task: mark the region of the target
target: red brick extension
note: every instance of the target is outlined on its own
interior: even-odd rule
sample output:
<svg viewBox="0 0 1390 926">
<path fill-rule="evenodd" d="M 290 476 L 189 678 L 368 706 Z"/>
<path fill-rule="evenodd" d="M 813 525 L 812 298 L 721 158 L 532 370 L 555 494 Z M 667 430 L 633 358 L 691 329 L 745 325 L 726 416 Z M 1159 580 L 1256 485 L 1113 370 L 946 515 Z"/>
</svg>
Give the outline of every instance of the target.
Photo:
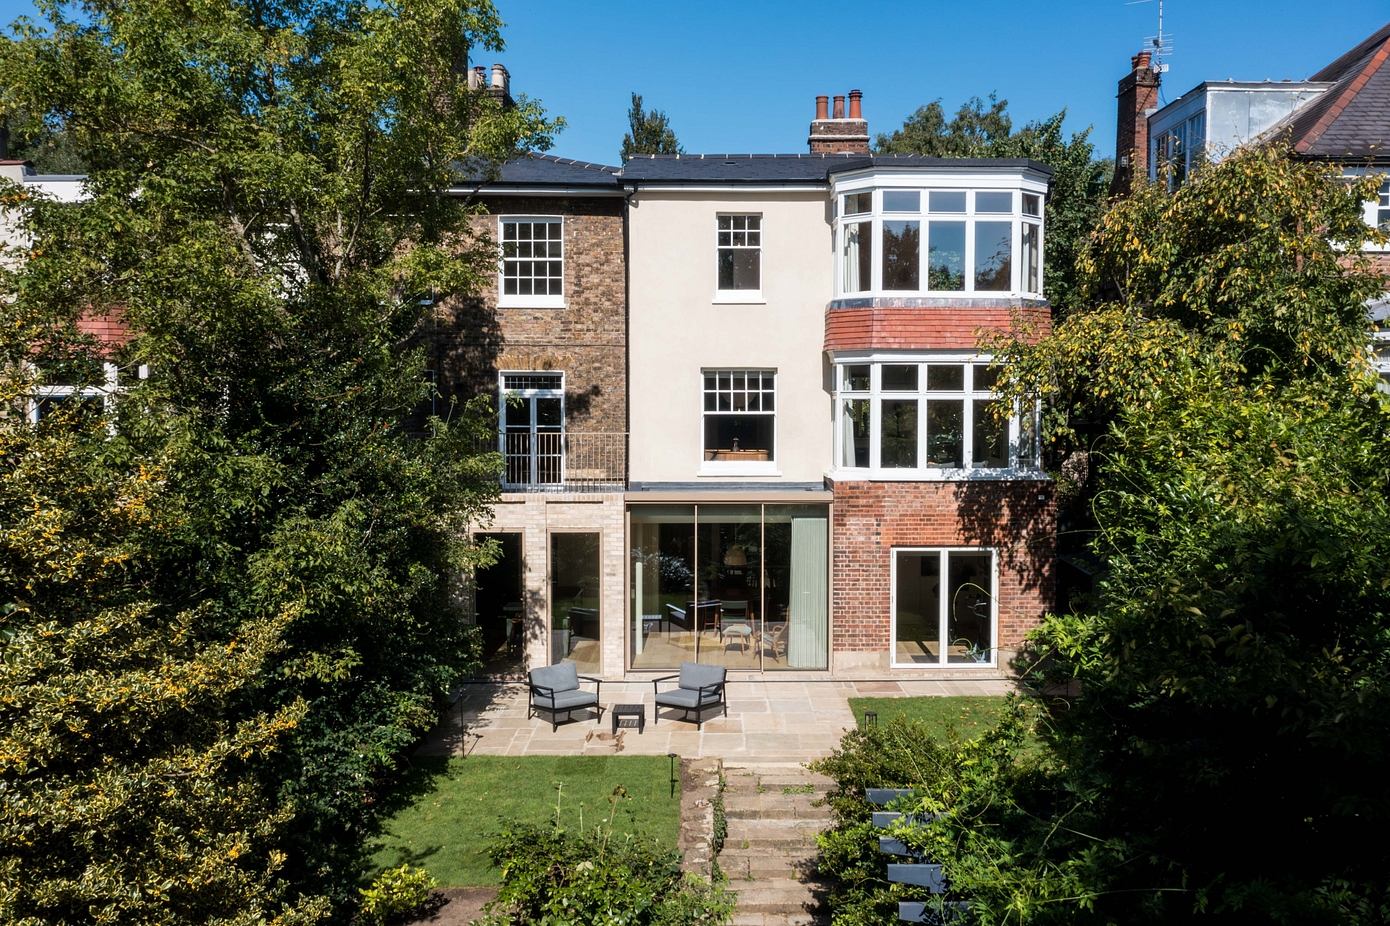
<svg viewBox="0 0 1390 926">
<path fill-rule="evenodd" d="M 896 482 L 841 481 L 833 484 L 833 651 L 890 652 L 891 552 L 894 547 L 988 547 L 998 550 L 998 646 L 1012 651 L 1053 604 L 1055 543 L 1053 485 L 1045 480 L 1024 481 Z"/>
</svg>

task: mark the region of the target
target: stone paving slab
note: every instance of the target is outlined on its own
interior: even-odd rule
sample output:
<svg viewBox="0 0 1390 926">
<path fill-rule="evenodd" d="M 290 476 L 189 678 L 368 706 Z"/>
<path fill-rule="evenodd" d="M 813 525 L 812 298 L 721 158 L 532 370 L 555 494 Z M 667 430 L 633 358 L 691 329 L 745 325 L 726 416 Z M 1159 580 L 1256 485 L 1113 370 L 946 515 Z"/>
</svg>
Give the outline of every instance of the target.
<svg viewBox="0 0 1390 926">
<path fill-rule="evenodd" d="M 999 695 L 1014 689 L 1009 681 L 991 680 L 816 681 L 730 681 L 727 716 L 709 711 L 702 729 L 681 719 L 681 712 L 665 711 L 659 720 L 653 717 L 653 691 L 650 681 L 603 682 L 601 716 L 578 710 L 572 722 L 562 722 L 553 733 L 548 716 L 527 718 L 527 686 L 521 683 L 479 683 L 466 685 L 420 751 L 424 755 L 594 755 L 611 754 L 662 755 L 673 752 L 685 758 L 715 757 L 797 764 L 829 754 L 857 721 L 848 708 L 850 696 L 891 696 Z M 643 733 L 628 726 L 614 736 L 606 706 L 618 703 L 642 703 L 647 715 Z"/>
</svg>

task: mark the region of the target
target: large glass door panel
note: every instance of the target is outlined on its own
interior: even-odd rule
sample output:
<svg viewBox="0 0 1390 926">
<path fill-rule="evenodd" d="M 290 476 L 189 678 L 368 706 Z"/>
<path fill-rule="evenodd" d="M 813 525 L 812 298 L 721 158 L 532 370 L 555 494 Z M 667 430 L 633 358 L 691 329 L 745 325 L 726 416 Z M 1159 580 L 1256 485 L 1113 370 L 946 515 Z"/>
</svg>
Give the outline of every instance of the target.
<svg viewBox="0 0 1390 926">
<path fill-rule="evenodd" d="M 700 662 L 739 668 L 761 668 L 757 644 L 761 636 L 763 545 L 761 505 L 701 505 L 697 511 L 697 600 L 690 602 L 690 610 L 696 615 L 697 647 Z"/>
<path fill-rule="evenodd" d="M 994 648 L 993 617 L 993 558 L 991 552 L 970 552 L 952 551 L 948 553 L 949 597 L 947 604 L 947 663 L 986 663 L 992 661 Z"/>
<path fill-rule="evenodd" d="M 552 641 L 552 663 L 568 658 L 577 664 L 580 672 L 594 674 L 601 670 L 601 546 L 599 533 L 557 533 L 550 534 L 550 622 Z"/>
<path fill-rule="evenodd" d="M 695 660 L 697 644 L 696 617 L 687 604 L 695 598 L 695 506 L 635 506 L 629 510 L 631 663 L 634 669 L 675 668 L 682 662 Z"/>
<path fill-rule="evenodd" d="M 764 669 L 824 669 L 828 661 L 828 509 L 823 506 L 766 505 L 764 511 L 764 605 L 759 651 Z"/>
<path fill-rule="evenodd" d="M 893 554 L 893 664 L 901 666 L 993 663 L 995 650 L 994 559 L 993 551 L 957 550 L 894 550 Z"/>
<path fill-rule="evenodd" d="M 894 665 L 939 664 L 941 649 L 940 618 L 940 591 L 941 551 L 896 551 L 894 583 Z"/>
</svg>

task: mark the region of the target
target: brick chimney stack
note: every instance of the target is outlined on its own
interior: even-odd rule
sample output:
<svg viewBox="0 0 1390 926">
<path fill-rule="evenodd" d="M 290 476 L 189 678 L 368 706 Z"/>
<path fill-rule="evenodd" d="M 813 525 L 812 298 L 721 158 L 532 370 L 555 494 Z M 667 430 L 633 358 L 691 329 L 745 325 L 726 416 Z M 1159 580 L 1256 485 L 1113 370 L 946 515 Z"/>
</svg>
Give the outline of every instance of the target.
<svg viewBox="0 0 1390 926">
<path fill-rule="evenodd" d="M 849 92 L 849 113 L 846 117 L 844 94 L 833 97 L 833 110 L 827 119 L 827 96 L 816 96 L 816 119 L 811 123 L 808 139 L 809 150 L 812 154 L 835 153 L 869 154 L 869 139 L 868 126 L 862 112 L 862 92 L 856 89 Z"/>
<path fill-rule="evenodd" d="M 1116 162 L 1110 191 L 1112 195 L 1127 195 L 1133 188 L 1137 178 L 1141 183 L 1148 177 L 1148 117 L 1157 107 L 1160 74 L 1152 66 L 1151 52 L 1141 51 L 1132 57 L 1132 71 L 1119 81 L 1117 97 L 1118 103 L 1116 147 L 1115 152 Z"/>
</svg>

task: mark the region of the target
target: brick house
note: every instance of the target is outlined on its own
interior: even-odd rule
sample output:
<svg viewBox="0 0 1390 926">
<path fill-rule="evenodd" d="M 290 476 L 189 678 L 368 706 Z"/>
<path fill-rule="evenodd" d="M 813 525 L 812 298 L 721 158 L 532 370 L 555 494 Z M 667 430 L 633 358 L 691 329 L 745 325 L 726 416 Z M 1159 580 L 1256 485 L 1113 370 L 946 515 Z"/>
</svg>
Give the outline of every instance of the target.
<svg viewBox="0 0 1390 926">
<path fill-rule="evenodd" d="M 1010 654 L 1051 604 L 1054 541 L 1052 486 L 1038 465 L 1035 408 L 995 420 L 989 360 L 977 348 L 980 331 L 1028 321 L 1040 336 L 1051 321 L 1042 293 L 1043 208 L 1051 171 L 1035 162 L 871 156 L 858 92 L 834 100 L 819 97 L 807 154 L 643 157 L 631 159 L 618 176 L 629 193 L 630 430 L 627 607 L 622 622 L 604 619 L 604 632 L 623 635 L 629 670 L 660 670 L 692 657 L 765 677 L 783 671 L 825 672 L 842 677 L 1004 675 Z"/>
<path fill-rule="evenodd" d="M 624 203 L 616 168 L 533 154 L 504 164 L 498 177 L 460 187 L 456 192 L 483 210 L 470 218 L 473 230 L 499 249 L 498 271 L 478 296 L 437 305 L 428 334 L 432 367 L 442 399 L 491 396 L 497 411 L 497 445 L 504 461 L 501 498 L 490 524 L 479 526 L 479 534 L 501 543 L 502 561 L 475 577 L 471 604 L 496 672 L 570 658 L 585 672 L 616 676 L 624 671 L 620 638 L 600 632 L 600 615 L 622 612 L 623 504 L 626 473 L 627 388 Z"/>
</svg>

